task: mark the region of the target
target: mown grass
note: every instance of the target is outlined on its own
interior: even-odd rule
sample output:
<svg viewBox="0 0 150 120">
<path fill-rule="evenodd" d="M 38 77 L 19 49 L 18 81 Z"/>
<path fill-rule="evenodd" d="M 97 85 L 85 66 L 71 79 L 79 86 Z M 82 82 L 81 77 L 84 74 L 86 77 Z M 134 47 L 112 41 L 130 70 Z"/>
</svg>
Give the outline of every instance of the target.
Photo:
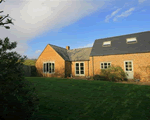
<svg viewBox="0 0 150 120">
<path fill-rule="evenodd" d="M 142 85 L 127 84 L 117 83 L 102 81 L 89 81 L 83 80 L 65 79 L 51 78 L 29 77 L 25 77 L 35 85 L 38 95 L 40 99 L 40 108 L 39 112 L 35 114 L 34 120 L 150 120 L 150 86 Z"/>
</svg>

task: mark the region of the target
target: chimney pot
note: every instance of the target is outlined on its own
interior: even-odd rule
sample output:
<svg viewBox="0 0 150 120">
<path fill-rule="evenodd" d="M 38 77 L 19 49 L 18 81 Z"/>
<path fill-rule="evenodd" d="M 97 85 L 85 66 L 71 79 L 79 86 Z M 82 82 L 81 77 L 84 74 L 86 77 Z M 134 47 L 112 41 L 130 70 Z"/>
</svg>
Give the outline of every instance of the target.
<svg viewBox="0 0 150 120">
<path fill-rule="evenodd" d="M 66 46 L 66 49 L 69 50 L 70 50 L 70 46 Z"/>
</svg>

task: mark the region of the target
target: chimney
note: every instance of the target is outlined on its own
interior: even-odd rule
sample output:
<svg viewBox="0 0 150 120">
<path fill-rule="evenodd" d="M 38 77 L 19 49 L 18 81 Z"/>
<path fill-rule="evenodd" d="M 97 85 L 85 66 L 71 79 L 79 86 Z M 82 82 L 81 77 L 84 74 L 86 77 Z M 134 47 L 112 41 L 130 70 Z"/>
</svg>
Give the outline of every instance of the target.
<svg viewBox="0 0 150 120">
<path fill-rule="evenodd" d="M 70 50 L 70 46 L 66 46 L 66 49 L 69 50 Z"/>
</svg>

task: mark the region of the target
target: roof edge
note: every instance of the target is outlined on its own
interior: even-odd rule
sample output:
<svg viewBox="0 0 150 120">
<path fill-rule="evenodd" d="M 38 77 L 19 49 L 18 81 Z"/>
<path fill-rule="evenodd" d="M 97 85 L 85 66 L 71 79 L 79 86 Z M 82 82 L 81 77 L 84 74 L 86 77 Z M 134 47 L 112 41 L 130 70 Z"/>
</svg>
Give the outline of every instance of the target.
<svg viewBox="0 0 150 120">
<path fill-rule="evenodd" d="M 49 44 L 56 53 L 65 61 L 65 60 L 54 48 L 50 45 L 52 44 Z M 55 45 L 54 44 L 54 46 L 55 46 Z"/>
<path fill-rule="evenodd" d="M 143 33 L 150 32 L 150 31 L 146 31 L 142 32 L 134 33 L 121 35 L 111 37 L 107 37 L 98 39 L 95 39 L 95 41 L 105 39 L 114 38 L 124 36 L 137 34 Z"/>
<path fill-rule="evenodd" d="M 148 52 L 142 52 L 130 53 L 126 53 L 114 54 L 102 55 L 94 55 L 89 57 L 99 56 L 103 56 L 116 55 L 120 55 L 131 54 L 135 54 L 142 53 L 140 54 L 145 53 L 149 53 L 150 51 L 146 51 Z"/>
</svg>

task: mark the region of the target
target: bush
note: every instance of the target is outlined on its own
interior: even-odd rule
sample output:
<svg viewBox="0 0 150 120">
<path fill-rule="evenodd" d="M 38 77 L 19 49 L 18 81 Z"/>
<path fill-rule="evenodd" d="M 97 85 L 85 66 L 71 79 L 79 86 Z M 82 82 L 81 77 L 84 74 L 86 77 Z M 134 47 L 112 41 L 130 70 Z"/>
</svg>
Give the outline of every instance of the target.
<svg viewBox="0 0 150 120">
<path fill-rule="evenodd" d="M 112 66 L 106 69 L 102 69 L 101 71 L 101 75 L 106 77 L 107 80 L 112 81 L 122 81 L 127 79 L 127 75 L 120 66 L 113 66 L 112 64 Z"/>
<path fill-rule="evenodd" d="M 95 80 L 100 80 L 100 75 L 94 75 L 93 78 Z"/>
<path fill-rule="evenodd" d="M 105 81 L 106 79 L 106 77 L 105 76 L 95 75 L 94 75 L 93 79 L 96 80 L 100 80 Z"/>
<path fill-rule="evenodd" d="M 4 43 L 1 39 L 0 42 L 0 119 L 9 120 L 13 120 L 11 119 L 18 120 L 29 120 L 34 114 L 34 113 L 38 111 L 39 107 L 39 100 L 35 90 L 35 88 L 32 83 L 31 83 L 25 79 L 23 70 L 22 69 L 24 60 L 26 59 L 26 55 L 23 59 L 19 54 L 15 53 L 17 52 L 12 52 L 6 53 L 7 48 L 9 50 L 10 50 L 16 47 L 17 42 L 14 42 L 10 44 L 8 38 L 5 38 Z"/>
<path fill-rule="evenodd" d="M 37 71 L 35 66 L 31 66 L 31 77 L 37 77 L 38 75 Z"/>
</svg>

